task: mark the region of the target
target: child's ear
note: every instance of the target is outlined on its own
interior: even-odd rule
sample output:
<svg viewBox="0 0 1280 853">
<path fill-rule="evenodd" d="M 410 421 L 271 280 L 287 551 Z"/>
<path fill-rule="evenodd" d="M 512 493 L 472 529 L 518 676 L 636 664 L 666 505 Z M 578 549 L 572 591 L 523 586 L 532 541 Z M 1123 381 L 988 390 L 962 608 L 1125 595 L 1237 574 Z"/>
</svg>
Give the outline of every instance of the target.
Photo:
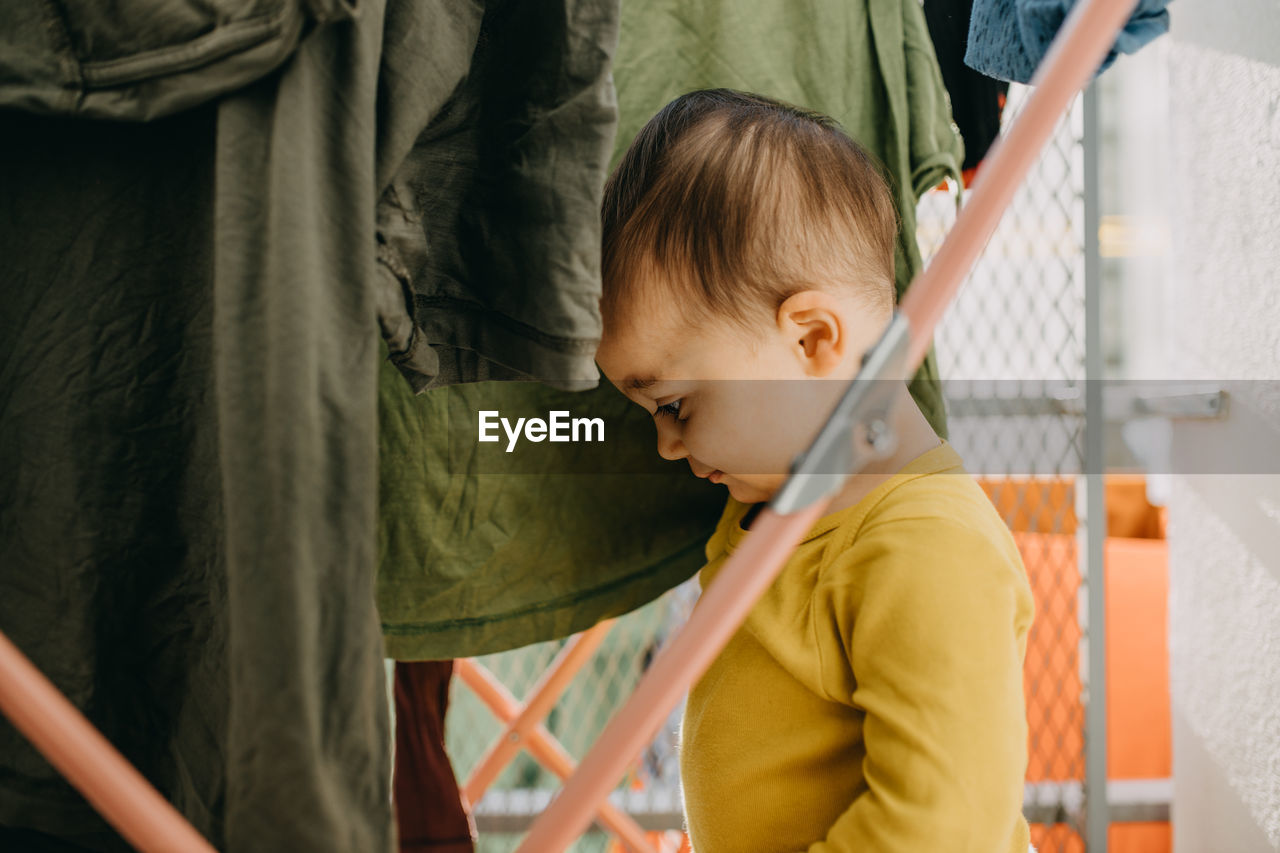
<svg viewBox="0 0 1280 853">
<path fill-rule="evenodd" d="M 827 376 L 836 370 L 844 360 L 849 342 L 839 304 L 830 294 L 817 290 L 806 290 L 791 295 L 779 307 L 777 314 L 778 326 L 806 374 L 816 377 Z"/>
</svg>

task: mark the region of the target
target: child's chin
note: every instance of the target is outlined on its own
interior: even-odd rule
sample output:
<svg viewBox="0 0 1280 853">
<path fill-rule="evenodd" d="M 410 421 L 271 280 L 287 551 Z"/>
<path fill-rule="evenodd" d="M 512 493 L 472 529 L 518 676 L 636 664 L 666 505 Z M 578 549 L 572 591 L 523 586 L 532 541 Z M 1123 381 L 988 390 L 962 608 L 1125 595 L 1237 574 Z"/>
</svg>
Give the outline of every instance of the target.
<svg viewBox="0 0 1280 853">
<path fill-rule="evenodd" d="M 736 500 L 742 503 L 755 503 L 768 500 L 769 496 L 758 488 L 727 478 L 721 482 L 726 485 L 731 496 Z"/>
</svg>

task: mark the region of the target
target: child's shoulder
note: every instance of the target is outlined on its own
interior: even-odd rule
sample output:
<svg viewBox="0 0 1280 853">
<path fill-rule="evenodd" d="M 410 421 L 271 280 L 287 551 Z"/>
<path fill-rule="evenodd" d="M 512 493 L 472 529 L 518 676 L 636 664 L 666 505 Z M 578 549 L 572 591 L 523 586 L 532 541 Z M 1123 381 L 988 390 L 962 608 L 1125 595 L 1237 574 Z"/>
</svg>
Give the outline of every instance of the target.
<svg viewBox="0 0 1280 853">
<path fill-rule="evenodd" d="M 855 516 L 851 515 L 833 540 L 824 561 L 833 567 L 823 575 L 837 580 L 855 570 L 870 571 L 871 564 L 908 567 L 914 576 L 948 572 L 959 564 L 997 566 L 1022 572 L 1021 560 L 1011 533 L 986 493 L 963 465 L 962 459 L 948 443 L 925 455 L 931 457 L 924 470 L 904 468 L 904 476 L 894 478 Z"/>
<path fill-rule="evenodd" d="M 995 507 L 976 480 L 966 469 L 962 458 L 950 443 L 943 441 L 940 445 L 907 465 L 887 485 L 882 495 L 868 508 L 863 519 L 863 527 L 908 518 L 947 520 L 986 527 L 993 524 L 1004 530 L 1004 525 Z"/>
<path fill-rule="evenodd" d="M 964 468 L 959 456 L 947 446 L 952 463 L 913 477 L 904 477 L 891 483 L 879 500 L 867 508 L 861 526 L 864 530 L 875 525 L 910 519 L 926 522 L 950 522 L 986 528 L 994 524 L 1004 530 L 1004 525 L 994 506 L 974 477 Z"/>
</svg>

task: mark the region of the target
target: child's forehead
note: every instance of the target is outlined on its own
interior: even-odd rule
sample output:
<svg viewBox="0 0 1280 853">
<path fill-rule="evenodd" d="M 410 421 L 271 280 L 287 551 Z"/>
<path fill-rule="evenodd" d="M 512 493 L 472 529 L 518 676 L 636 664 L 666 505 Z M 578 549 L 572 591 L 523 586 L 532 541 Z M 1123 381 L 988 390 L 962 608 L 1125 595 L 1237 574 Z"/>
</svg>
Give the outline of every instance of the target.
<svg viewBox="0 0 1280 853">
<path fill-rule="evenodd" d="M 632 299 L 617 308 L 605 319 L 601 346 L 607 344 L 614 345 L 627 352 L 637 352 L 670 349 L 688 334 L 688 315 L 672 300 Z"/>
<path fill-rule="evenodd" d="M 690 380 L 745 378 L 751 368 L 753 353 L 743 340 L 713 321 L 678 325 L 674 328 L 652 324 L 639 319 L 603 338 L 596 360 L 609 380 L 631 398 L 659 399 Z"/>
<path fill-rule="evenodd" d="M 607 325 L 597 355 L 597 362 L 612 382 L 627 391 L 647 394 L 662 383 L 690 369 L 707 338 L 691 333 L 686 324 L 652 314 L 636 314 Z"/>
<path fill-rule="evenodd" d="M 597 360 L 613 382 L 637 389 L 652 385 L 670 366 L 675 359 L 673 343 L 667 335 L 661 334 L 661 330 L 641 321 L 626 324 L 625 328 L 614 327 L 606 330 L 597 353 Z"/>
</svg>

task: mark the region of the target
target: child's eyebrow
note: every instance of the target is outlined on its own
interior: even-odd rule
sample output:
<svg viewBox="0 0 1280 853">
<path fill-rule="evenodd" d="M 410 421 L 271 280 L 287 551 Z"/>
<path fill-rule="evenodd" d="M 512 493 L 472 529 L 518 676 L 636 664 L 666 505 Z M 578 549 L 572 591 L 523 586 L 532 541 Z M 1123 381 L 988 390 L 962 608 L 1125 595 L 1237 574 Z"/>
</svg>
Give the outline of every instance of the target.
<svg viewBox="0 0 1280 853">
<path fill-rule="evenodd" d="M 643 390 L 657 383 L 657 378 L 653 376 L 642 378 L 632 376 L 624 380 L 624 385 L 628 388 L 634 390 Z"/>
</svg>

